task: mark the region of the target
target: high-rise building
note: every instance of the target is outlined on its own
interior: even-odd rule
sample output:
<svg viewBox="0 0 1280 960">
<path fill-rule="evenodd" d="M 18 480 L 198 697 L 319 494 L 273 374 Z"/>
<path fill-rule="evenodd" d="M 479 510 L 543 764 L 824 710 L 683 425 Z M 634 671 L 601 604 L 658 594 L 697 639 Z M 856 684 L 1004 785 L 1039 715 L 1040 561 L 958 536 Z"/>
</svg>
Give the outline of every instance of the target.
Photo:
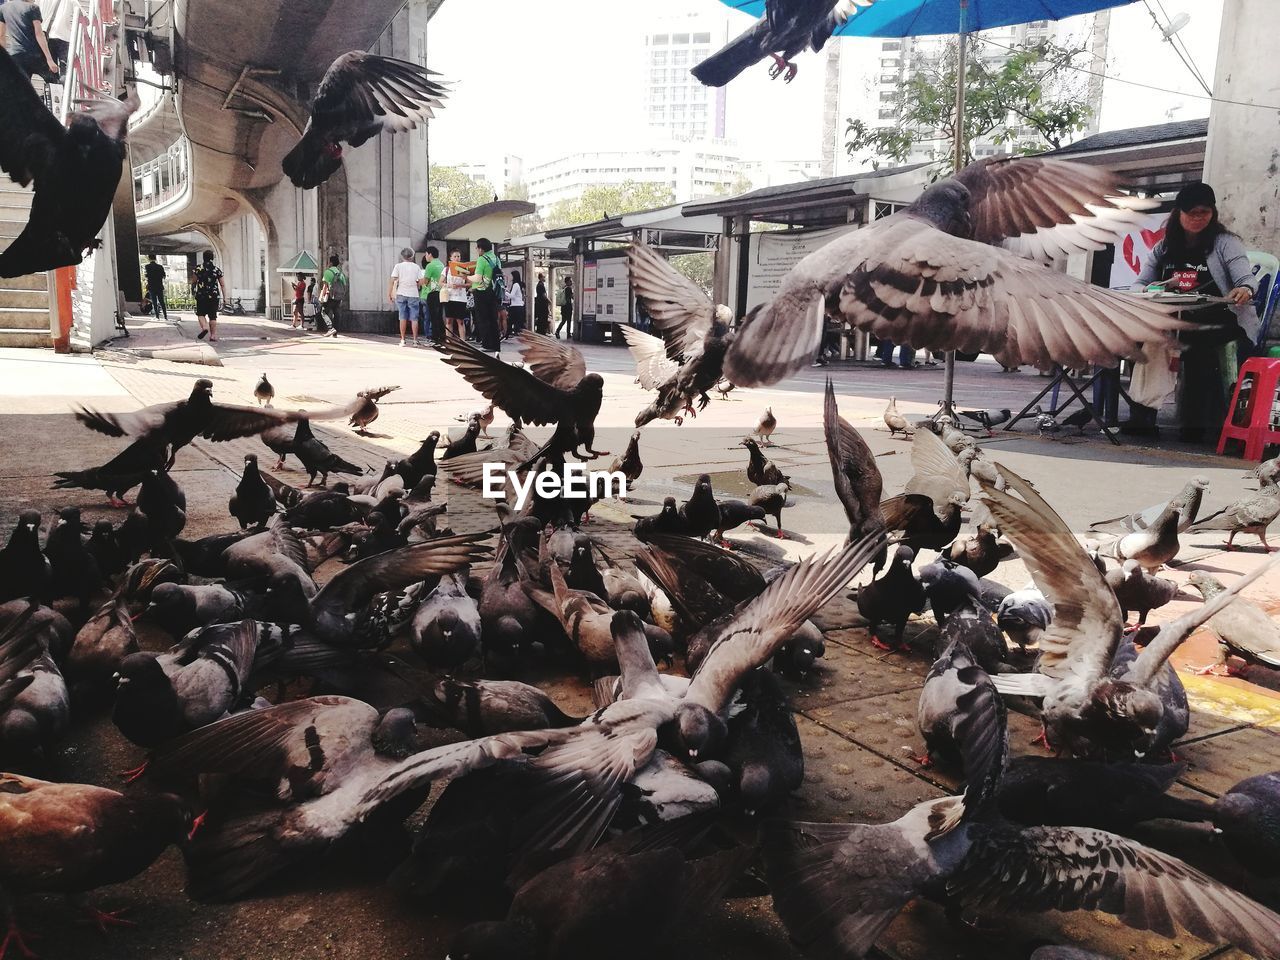
<svg viewBox="0 0 1280 960">
<path fill-rule="evenodd" d="M 1046 41 L 1085 46 L 1090 52 L 1091 62 L 1083 65 L 1100 72 L 1105 65 L 1110 17 L 1103 13 L 1089 18 L 1076 18 L 1066 21 L 1042 20 L 980 32 L 970 47 L 970 57 L 978 57 L 989 66 L 997 67 L 1011 55 L 1011 48 Z M 871 127 L 891 127 L 899 125 L 901 92 L 917 73 L 937 65 L 955 39 L 942 37 L 921 37 L 885 40 L 880 43 L 879 67 L 872 84 L 872 103 L 864 107 L 862 119 Z M 1018 127 L 1016 117 L 1010 116 L 1009 125 L 972 142 L 971 150 L 975 158 L 1010 153 L 1017 147 L 1046 145 L 1032 129 Z M 1093 109 L 1093 116 L 1080 136 L 1096 133 L 1102 92 L 1101 83 L 1083 74 L 1071 80 Z M 922 162 L 945 154 L 952 148 L 939 134 L 939 139 L 916 141 L 907 162 Z M 995 133 L 1014 133 L 1014 142 L 996 143 Z"/>
<path fill-rule="evenodd" d="M 726 89 L 703 86 L 689 71 L 693 66 L 719 48 L 731 38 L 729 21 L 724 16 L 713 13 L 691 13 L 683 16 L 665 18 L 647 34 L 645 41 L 645 61 L 648 72 L 645 106 L 648 125 L 675 139 L 723 139 L 725 135 L 725 115 Z"/>
<path fill-rule="evenodd" d="M 456 168 L 474 180 L 487 182 L 496 192 L 502 195 L 521 185 L 524 179 L 522 158 L 512 155 L 505 155 L 482 162 L 469 162 L 456 164 Z"/>
</svg>

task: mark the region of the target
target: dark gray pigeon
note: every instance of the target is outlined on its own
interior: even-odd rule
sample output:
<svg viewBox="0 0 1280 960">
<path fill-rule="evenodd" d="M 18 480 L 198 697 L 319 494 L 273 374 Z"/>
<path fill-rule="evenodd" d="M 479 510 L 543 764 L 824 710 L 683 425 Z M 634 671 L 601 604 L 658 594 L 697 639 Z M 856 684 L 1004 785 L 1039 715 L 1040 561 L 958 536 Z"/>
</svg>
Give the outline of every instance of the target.
<svg viewBox="0 0 1280 960">
<path fill-rule="evenodd" d="M 41 516 L 38 511 L 25 510 L 20 513 L 7 545 L 0 552 L 0 602 L 22 597 L 43 598 L 48 596 L 51 584 L 50 576 L 51 564 L 41 550 L 39 535 Z"/>
<path fill-rule="evenodd" d="M 1268 553 L 1271 549 L 1266 539 L 1266 529 L 1280 514 L 1280 487 L 1274 482 L 1261 484 L 1257 492 L 1244 496 L 1229 506 L 1192 525 L 1188 530 L 1193 533 L 1211 530 L 1224 530 L 1230 532 L 1224 549 L 1232 549 L 1235 535 L 1242 533 L 1251 533 L 1257 536 Z"/>
<path fill-rule="evenodd" d="M 939 626 L 945 623 L 953 611 L 974 602 L 980 594 L 981 588 L 974 570 L 940 559 L 919 568 L 918 578 L 923 588 L 924 594 Z"/>
<path fill-rule="evenodd" d="M 730 791 L 747 814 L 769 814 L 785 801 L 788 795 L 802 786 L 804 778 L 804 757 L 792 707 L 776 676 L 767 668 L 761 668 L 750 675 L 744 684 L 741 696 L 746 705 L 744 710 L 731 718 L 723 758 L 730 771 Z"/>
<path fill-rule="evenodd" d="M 263 527 L 266 522 L 278 509 L 276 498 L 270 487 L 264 481 L 259 471 L 257 455 L 251 453 L 245 456 L 243 473 L 235 491 L 229 501 L 228 508 L 231 515 L 237 519 L 242 530 L 251 527 Z"/>
<path fill-rule="evenodd" d="M 860 587 L 857 594 L 858 611 L 867 622 L 872 644 L 880 649 L 895 651 L 902 649 L 905 626 L 911 615 L 922 611 L 926 603 L 924 588 L 911 568 L 916 552 L 908 546 L 899 545 L 886 571 L 880 578 Z M 876 636 L 876 627 L 886 622 L 894 628 L 893 645 L 887 645 Z"/>
<path fill-rule="evenodd" d="M 1005 710 L 1003 702 L 983 667 L 974 656 L 963 635 L 956 634 L 931 667 L 921 691 L 917 709 L 917 724 L 925 742 L 925 753 L 917 759 L 923 765 L 941 764 L 949 769 L 967 773 L 991 770 L 1000 763 L 1006 745 L 1004 741 Z M 976 790 L 982 781 L 974 775 L 971 782 Z"/>
<path fill-rule="evenodd" d="M 1147 573 L 1136 559 L 1129 559 L 1119 568 L 1112 568 L 1105 573 L 1105 580 L 1119 602 L 1123 616 L 1127 619 L 1131 610 L 1138 612 L 1138 625 L 1144 625 L 1150 610 L 1159 608 L 1170 602 L 1179 592 L 1179 585 L 1173 581 Z"/>
<path fill-rule="evenodd" d="M 429 666 L 451 668 L 459 666 L 479 654 L 482 625 L 478 603 L 466 591 L 467 573 L 461 570 L 441 577 L 439 582 L 420 604 L 415 612 L 409 627 L 410 644 Z"/>
<path fill-rule="evenodd" d="M 1068 251 L 1094 247 L 1123 223 L 1122 231 L 1131 228 L 1123 215 L 1101 229 L 1094 206 L 1118 215 L 1149 204 L 1118 197 L 1119 177 L 1104 168 L 1044 157 L 982 159 L 930 187 L 907 208 L 824 245 L 791 268 L 771 301 L 750 311 L 727 354 L 723 373 L 740 387 L 771 385 L 809 365 L 818 349 L 827 313 L 849 326 L 919 348 L 989 352 L 1008 365 L 1026 363 L 1047 369 L 1057 363 L 1073 369 L 1093 363 L 1112 368 L 1118 358 L 1137 356 L 1141 344 L 1163 342 L 1168 332 L 1183 327 L 1168 308 L 1066 276 L 992 245 L 1013 239 L 1043 263 Z M 1065 228 L 1078 215 L 1086 222 Z"/>
<path fill-rule="evenodd" d="M 1174 510 L 1179 512 L 1179 520 L 1178 533 L 1184 532 L 1194 523 L 1199 512 L 1203 497 L 1209 486 L 1209 480 L 1201 475 L 1191 479 L 1175 497 L 1168 501 L 1148 507 L 1131 514 L 1096 522 L 1090 524 L 1090 529 L 1100 529 L 1111 526 L 1120 525 L 1130 532 L 1142 530 L 1158 525 L 1164 520 L 1166 512 Z"/>
<path fill-rule="evenodd" d="M 849 540 L 856 540 L 869 533 L 885 529 L 885 520 L 880 505 L 883 489 L 883 479 L 871 450 L 856 429 L 839 415 L 833 383 L 828 377 L 824 397 L 824 434 L 836 492 L 849 522 Z M 878 573 L 886 558 L 877 557 L 873 571 Z"/>
<path fill-rule="evenodd" d="M 1246 779 L 1236 784 L 1214 803 L 1212 815 L 1215 826 L 1221 831 L 1223 841 L 1235 857 L 1251 871 L 1261 876 L 1272 877 L 1280 873 L 1280 772 L 1270 772 Z"/>
<path fill-rule="evenodd" d="M 967 647 L 974 660 L 988 673 L 996 673 L 1007 668 L 1009 653 L 1005 635 L 997 624 L 991 612 L 983 606 L 979 598 L 969 597 L 950 614 L 941 628 L 935 648 L 935 656 L 942 657 L 954 641 L 959 640 Z"/>
</svg>

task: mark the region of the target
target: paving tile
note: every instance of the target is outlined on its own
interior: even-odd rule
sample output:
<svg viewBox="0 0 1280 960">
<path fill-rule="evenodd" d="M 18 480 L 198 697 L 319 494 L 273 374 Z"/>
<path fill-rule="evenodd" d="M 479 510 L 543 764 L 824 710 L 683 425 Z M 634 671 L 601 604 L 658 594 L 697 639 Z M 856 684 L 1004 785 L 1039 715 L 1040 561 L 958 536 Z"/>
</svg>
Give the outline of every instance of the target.
<svg viewBox="0 0 1280 960">
<path fill-rule="evenodd" d="M 1248 728 L 1229 732 L 1190 743 L 1177 749 L 1177 754 L 1189 764 L 1187 770 L 1180 779 L 1187 784 L 1217 797 L 1239 781 L 1262 772 L 1280 769 L 1280 735 L 1266 730 Z"/>
<path fill-rule="evenodd" d="M 784 680 L 784 685 L 791 697 L 796 708 L 807 712 L 815 708 L 878 695 L 891 691 L 919 687 L 921 678 L 893 664 L 880 662 L 836 644 L 829 644 L 825 655 L 804 680 Z"/>
</svg>

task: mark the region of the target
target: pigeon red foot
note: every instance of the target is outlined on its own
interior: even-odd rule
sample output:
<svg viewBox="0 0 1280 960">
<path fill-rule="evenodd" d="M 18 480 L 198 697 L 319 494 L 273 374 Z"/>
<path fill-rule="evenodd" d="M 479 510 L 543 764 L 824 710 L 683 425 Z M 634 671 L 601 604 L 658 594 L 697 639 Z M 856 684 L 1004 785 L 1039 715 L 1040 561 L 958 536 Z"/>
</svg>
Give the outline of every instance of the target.
<svg viewBox="0 0 1280 960">
<path fill-rule="evenodd" d="M 9 948 L 14 947 L 26 960 L 35 960 L 38 956 L 30 947 L 26 941 L 38 939 L 39 935 L 27 932 L 18 927 L 16 920 L 10 919 L 4 939 L 0 943 L 0 960 L 4 958 Z"/>
</svg>

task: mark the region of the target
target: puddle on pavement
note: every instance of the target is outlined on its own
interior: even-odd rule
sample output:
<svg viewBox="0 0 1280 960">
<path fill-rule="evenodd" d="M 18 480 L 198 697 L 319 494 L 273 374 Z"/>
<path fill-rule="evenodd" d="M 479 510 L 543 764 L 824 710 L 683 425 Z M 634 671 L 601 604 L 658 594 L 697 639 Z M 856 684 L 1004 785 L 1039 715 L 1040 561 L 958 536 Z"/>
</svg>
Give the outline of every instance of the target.
<svg viewBox="0 0 1280 960">
<path fill-rule="evenodd" d="M 714 493 L 719 497 L 736 497 L 745 498 L 757 487 L 747 479 L 744 468 L 734 470 L 709 473 Z M 815 491 L 792 481 L 790 488 L 790 496 L 816 496 Z M 673 478 L 673 483 L 692 485 L 696 482 L 701 473 L 680 474 Z"/>
</svg>

